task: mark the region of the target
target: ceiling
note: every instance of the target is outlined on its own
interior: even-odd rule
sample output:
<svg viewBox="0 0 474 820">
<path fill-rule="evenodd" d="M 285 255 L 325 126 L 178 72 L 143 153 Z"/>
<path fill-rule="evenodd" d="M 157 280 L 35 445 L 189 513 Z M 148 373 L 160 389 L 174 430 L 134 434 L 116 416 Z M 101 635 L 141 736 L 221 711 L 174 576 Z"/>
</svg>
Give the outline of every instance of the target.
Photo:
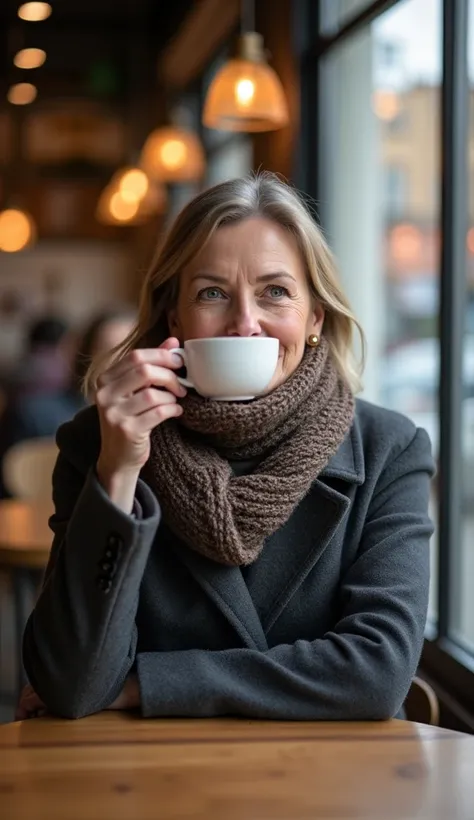
<svg viewBox="0 0 474 820">
<path fill-rule="evenodd" d="M 27 23 L 17 18 L 17 10 L 22 0 L 0 0 L 0 91 L 3 98 L 11 82 L 30 81 L 36 84 L 43 99 L 75 95 L 119 99 L 129 98 L 145 87 L 154 87 L 157 79 L 156 65 L 158 55 L 176 31 L 193 4 L 193 0 L 49 0 L 54 11 L 48 20 L 37 23 Z M 31 46 L 42 48 L 47 52 L 47 61 L 41 68 L 30 71 L 22 71 L 13 66 L 13 56 L 19 49 Z"/>
</svg>

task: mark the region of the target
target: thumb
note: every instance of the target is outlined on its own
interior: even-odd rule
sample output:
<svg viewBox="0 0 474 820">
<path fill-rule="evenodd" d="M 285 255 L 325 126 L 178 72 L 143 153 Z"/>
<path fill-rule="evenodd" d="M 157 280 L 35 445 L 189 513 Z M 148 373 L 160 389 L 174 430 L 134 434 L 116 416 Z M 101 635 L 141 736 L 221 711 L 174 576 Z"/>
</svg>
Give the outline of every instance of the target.
<svg viewBox="0 0 474 820">
<path fill-rule="evenodd" d="M 180 340 L 176 337 L 169 337 L 159 346 L 161 349 L 170 350 L 177 347 L 181 347 Z"/>
</svg>

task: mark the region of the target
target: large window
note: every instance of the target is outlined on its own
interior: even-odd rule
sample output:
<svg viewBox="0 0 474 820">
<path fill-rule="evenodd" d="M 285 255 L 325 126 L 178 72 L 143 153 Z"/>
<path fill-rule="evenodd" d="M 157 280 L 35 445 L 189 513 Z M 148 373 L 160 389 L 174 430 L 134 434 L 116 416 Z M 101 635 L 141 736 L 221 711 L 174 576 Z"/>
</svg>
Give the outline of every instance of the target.
<svg viewBox="0 0 474 820">
<path fill-rule="evenodd" d="M 355 15 L 371 5 L 371 0 L 322 0 L 321 7 L 321 29 L 323 33 L 330 34 L 337 31 L 354 17 Z"/>
<path fill-rule="evenodd" d="M 469 106 L 467 148 L 468 188 L 467 193 L 468 208 L 466 246 L 466 288 L 462 372 L 461 439 L 462 464 L 461 471 L 461 510 L 462 520 L 460 536 L 461 549 L 459 559 L 456 564 L 457 577 L 454 578 L 454 588 L 458 590 L 459 606 L 453 610 L 453 636 L 470 652 L 474 653 L 474 597 L 472 587 L 474 580 L 474 0 L 470 0 L 468 14 L 468 60 Z"/>
<path fill-rule="evenodd" d="M 337 258 L 343 285 L 367 335 L 368 352 L 363 396 L 407 415 L 430 435 L 439 471 L 432 488 L 431 511 L 436 526 L 432 544 L 432 577 L 426 662 L 448 688 L 456 687 L 460 701 L 472 707 L 474 688 L 474 395 L 474 0 L 379 0 L 375 2 L 318 0 L 311 10 L 319 9 L 318 36 L 308 47 L 303 80 L 303 109 L 315 111 L 307 120 L 303 141 L 307 170 L 303 185 L 318 202 L 319 218 Z M 316 139 L 317 162 L 310 156 Z"/>
<path fill-rule="evenodd" d="M 368 355 L 365 376 L 365 397 L 410 416 L 416 424 L 428 430 L 436 454 L 438 450 L 438 393 L 439 209 L 440 165 L 439 124 L 441 59 L 440 0 L 405 0 L 326 53 L 320 65 L 320 218 L 337 258 L 345 289 L 367 336 Z M 436 612 L 436 537 L 433 541 L 431 615 Z M 433 514 L 436 518 L 436 486 L 434 482 L 432 496 Z M 422 50 L 418 39 L 421 28 L 424 32 Z"/>
</svg>

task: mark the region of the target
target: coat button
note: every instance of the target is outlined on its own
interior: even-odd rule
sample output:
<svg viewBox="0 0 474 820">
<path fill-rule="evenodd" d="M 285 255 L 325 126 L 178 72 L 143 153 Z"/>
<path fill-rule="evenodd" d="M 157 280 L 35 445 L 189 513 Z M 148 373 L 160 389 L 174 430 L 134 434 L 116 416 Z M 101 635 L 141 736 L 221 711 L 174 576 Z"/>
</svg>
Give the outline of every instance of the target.
<svg viewBox="0 0 474 820">
<path fill-rule="evenodd" d="M 110 533 L 106 540 L 106 549 L 104 553 L 104 557 L 108 559 L 114 560 L 118 557 L 120 550 L 123 545 L 123 540 L 121 536 L 116 533 Z"/>
<path fill-rule="evenodd" d="M 111 579 L 107 576 L 99 576 L 97 579 L 97 585 L 100 590 L 106 594 L 110 591 L 112 587 L 112 583 Z"/>
</svg>

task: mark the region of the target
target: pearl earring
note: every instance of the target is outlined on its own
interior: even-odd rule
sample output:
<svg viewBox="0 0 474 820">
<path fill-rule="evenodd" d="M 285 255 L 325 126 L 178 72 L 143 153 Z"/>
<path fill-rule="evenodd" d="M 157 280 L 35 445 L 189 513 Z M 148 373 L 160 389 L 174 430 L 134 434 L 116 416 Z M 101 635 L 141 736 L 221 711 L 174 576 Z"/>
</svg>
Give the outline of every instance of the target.
<svg viewBox="0 0 474 820">
<path fill-rule="evenodd" d="M 319 343 L 319 337 L 314 334 L 310 334 L 307 340 L 307 344 L 311 347 L 317 347 Z"/>
</svg>

